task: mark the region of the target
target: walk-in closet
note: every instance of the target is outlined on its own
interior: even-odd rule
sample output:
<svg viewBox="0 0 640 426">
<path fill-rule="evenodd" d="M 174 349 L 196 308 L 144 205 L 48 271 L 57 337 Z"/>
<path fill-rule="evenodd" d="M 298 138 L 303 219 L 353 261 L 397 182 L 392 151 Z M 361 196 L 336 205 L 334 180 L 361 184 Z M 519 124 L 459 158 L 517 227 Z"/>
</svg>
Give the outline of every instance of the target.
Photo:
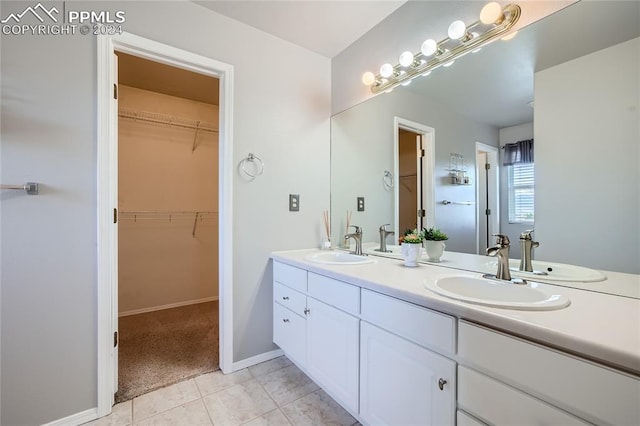
<svg viewBox="0 0 640 426">
<path fill-rule="evenodd" d="M 118 335 L 118 385 L 117 401 L 123 401 L 157 388 L 218 368 L 218 151 L 219 83 L 218 79 L 118 52 Z"/>
</svg>

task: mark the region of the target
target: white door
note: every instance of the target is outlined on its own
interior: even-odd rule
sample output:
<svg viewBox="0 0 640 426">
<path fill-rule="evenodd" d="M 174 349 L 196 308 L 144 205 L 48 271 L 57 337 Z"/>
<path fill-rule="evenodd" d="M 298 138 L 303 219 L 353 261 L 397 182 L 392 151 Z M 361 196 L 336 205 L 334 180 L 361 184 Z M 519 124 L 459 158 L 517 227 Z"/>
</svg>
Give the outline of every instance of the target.
<svg viewBox="0 0 640 426">
<path fill-rule="evenodd" d="M 361 325 L 360 411 L 360 415 L 368 423 L 374 425 L 455 425 L 455 403 L 456 389 L 455 362 L 363 321 Z"/>
<path fill-rule="evenodd" d="M 358 403 L 359 319 L 321 302 L 309 297 L 307 301 L 308 312 L 307 317 L 307 370 L 314 379 L 344 405 L 356 413 L 358 409 Z"/>
<path fill-rule="evenodd" d="M 493 245 L 493 240 L 492 235 L 500 233 L 499 208 L 499 180 L 498 175 L 499 169 L 497 148 L 477 142 L 476 147 L 476 204 L 477 208 L 476 215 L 477 254 L 486 254 L 486 248 Z"/>
<path fill-rule="evenodd" d="M 113 398 L 112 403 L 115 403 L 115 394 L 118 390 L 118 371 L 119 367 L 118 350 L 118 287 L 118 256 L 116 255 L 111 258 L 112 265 L 111 267 L 112 275 L 111 280 L 113 289 L 111 305 L 112 307 L 112 319 L 114 339 L 113 356 Z M 118 98 L 117 94 L 118 82 L 118 56 L 113 52 L 113 57 L 111 73 L 111 79 L 113 83 L 113 95 L 111 105 L 111 117 L 114 117 L 111 123 L 113 136 L 118 134 Z M 112 236 L 114 247 L 118 247 L 118 226 L 117 221 L 118 209 L 118 179 L 117 173 L 112 178 L 115 183 L 113 189 L 112 198 L 114 216 Z M 116 143 L 111 147 L 114 151 L 112 159 L 117 162 L 118 152 L 118 144 Z"/>
</svg>

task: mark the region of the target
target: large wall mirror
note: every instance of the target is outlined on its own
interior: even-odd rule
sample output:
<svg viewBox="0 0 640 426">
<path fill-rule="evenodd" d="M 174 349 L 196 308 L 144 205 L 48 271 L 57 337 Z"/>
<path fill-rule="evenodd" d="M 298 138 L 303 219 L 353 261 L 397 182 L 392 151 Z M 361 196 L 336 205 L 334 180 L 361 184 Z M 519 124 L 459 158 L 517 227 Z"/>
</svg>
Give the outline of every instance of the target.
<svg viewBox="0 0 640 426">
<path fill-rule="evenodd" d="M 431 176 L 434 196 L 423 205 L 437 227 L 448 233 L 447 250 L 466 253 L 483 253 L 487 245 L 486 234 L 500 230 L 512 239 L 512 258 L 519 258 L 518 238 L 523 229 L 535 228 L 534 237 L 541 243 L 535 252 L 536 258 L 625 273 L 640 274 L 640 150 L 639 98 L 640 2 L 579 1 L 521 30 L 513 40 L 493 42 L 479 52 L 466 55 L 450 67 L 435 70 L 431 75 L 414 80 L 410 85 L 371 98 L 332 117 L 331 174 L 332 236 L 339 241 L 344 236 L 347 213 L 351 212 L 350 224 L 363 227 L 365 242 L 377 243 L 379 225 L 388 224 L 397 232 L 387 243 L 397 243 L 399 224 L 396 189 L 404 184 L 398 170 L 394 142 L 397 138 L 395 120 L 405 120 L 433 129 L 431 136 L 434 149 Z M 497 174 L 487 179 L 478 166 L 478 158 L 497 156 L 502 161 L 501 145 L 525 139 L 535 139 L 535 217 L 533 223 L 510 223 L 507 214 L 506 167 L 496 164 Z M 499 199 L 488 201 L 495 208 L 496 224 L 487 223 L 481 212 L 487 208 L 487 192 L 498 188 Z M 470 182 L 454 182 L 452 168 L 465 170 Z M 364 211 L 357 211 L 357 197 L 364 197 Z"/>
</svg>

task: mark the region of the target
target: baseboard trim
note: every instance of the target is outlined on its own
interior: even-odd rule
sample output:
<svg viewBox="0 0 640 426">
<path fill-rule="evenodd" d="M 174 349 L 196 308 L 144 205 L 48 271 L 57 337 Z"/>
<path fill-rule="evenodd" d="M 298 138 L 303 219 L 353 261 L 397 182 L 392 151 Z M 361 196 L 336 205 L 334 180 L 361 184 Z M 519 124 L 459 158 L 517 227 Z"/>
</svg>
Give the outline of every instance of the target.
<svg viewBox="0 0 640 426">
<path fill-rule="evenodd" d="M 275 358 L 276 358 L 285 354 L 281 349 L 277 349 L 272 351 L 263 353 L 237 362 L 234 362 L 232 367 L 234 372 Z"/>
<path fill-rule="evenodd" d="M 167 309 L 179 307 L 196 304 L 214 301 L 220 300 L 218 296 L 214 296 L 212 297 L 192 300 L 186 301 L 163 305 L 152 307 L 145 308 L 122 312 L 118 314 L 118 317 L 121 317 L 139 314 L 157 311 Z"/>
<path fill-rule="evenodd" d="M 92 408 L 87 410 L 47 423 L 46 423 L 41 426 L 61 426 L 80 425 L 98 418 L 97 413 L 97 408 Z"/>
</svg>

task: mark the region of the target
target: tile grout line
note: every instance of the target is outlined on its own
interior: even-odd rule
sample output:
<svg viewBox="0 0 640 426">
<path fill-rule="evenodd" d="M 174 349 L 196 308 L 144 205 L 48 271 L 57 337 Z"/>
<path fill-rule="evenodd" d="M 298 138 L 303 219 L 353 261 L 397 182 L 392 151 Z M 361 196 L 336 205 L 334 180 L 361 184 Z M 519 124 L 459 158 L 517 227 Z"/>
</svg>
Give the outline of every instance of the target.
<svg viewBox="0 0 640 426">
<path fill-rule="evenodd" d="M 204 397 L 196 378 L 193 378 L 194 381 L 197 389 L 200 396 L 200 400 L 205 409 L 207 416 L 211 425 L 212 426 L 214 425 L 213 420 L 210 413 L 206 403 L 204 401 Z M 207 373 L 205 374 L 209 374 L 211 373 Z"/>
</svg>

